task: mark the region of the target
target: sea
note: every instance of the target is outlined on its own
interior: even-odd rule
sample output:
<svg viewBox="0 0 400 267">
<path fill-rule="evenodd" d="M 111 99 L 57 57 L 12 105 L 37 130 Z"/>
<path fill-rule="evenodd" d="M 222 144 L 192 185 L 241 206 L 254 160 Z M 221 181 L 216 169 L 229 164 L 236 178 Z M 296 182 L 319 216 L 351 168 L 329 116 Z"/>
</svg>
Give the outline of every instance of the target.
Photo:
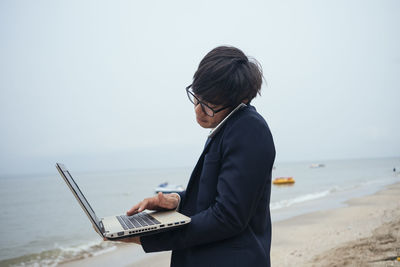
<svg viewBox="0 0 400 267">
<path fill-rule="evenodd" d="M 98 255 L 117 249 L 118 244 L 104 241 L 95 233 L 88 219 L 55 168 L 53 173 L 46 175 L 28 175 L 0 177 L 0 266 L 55 266 L 61 263 Z M 310 212 L 345 206 L 348 199 L 374 193 L 393 183 L 400 182 L 400 158 L 378 158 L 370 159 L 334 160 L 319 162 L 304 162 L 276 163 L 272 174 L 273 178 L 280 177 L 293 177 L 295 183 L 291 185 L 272 186 L 270 206 L 272 221 L 275 222 Z M 186 186 L 192 170 L 191 166 L 186 168 L 152 169 L 91 173 L 75 172 L 71 169 L 71 173 L 99 217 L 123 214 L 136 203 L 155 194 L 154 189 L 163 182 Z M 139 248 L 132 254 L 139 257 L 145 253 Z"/>
</svg>

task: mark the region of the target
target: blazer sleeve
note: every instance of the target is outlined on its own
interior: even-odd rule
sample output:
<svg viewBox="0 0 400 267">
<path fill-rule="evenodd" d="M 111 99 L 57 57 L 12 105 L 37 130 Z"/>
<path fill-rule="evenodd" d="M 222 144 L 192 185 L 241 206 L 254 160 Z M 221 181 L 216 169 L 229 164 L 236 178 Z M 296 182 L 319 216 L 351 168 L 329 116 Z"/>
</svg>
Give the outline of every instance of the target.
<svg viewBox="0 0 400 267">
<path fill-rule="evenodd" d="M 181 192 L 176 193 L 178 194 L 180 198 L 180 202 L 178 203 L 183 203 L 184 199 L 186 195 L 186 190 L 185 190 Z M 177 208 L 178 208 L 179 211 L 180 206 L 179 208 L 179 204 Z"/>
<path fill-rule="evenodd" d="M 181 191 L 183 192 L 174 193 L 170 193 L 178 196 L 178 204 L 175 210 L 178 211 L 180 210 L 180 204 L 181 206 L 183 196 L 186 191 Z"/>
<path fill-rule="evenodd" d="M 271 134 L 265 122 L 259 118 L 249 117 L 251 118 L 240 118 L 224 131 L 222 149 L 221 168 L 218 176 L 217 191 L 217 196 L 214 203 L 210 207 L 191 217 L 191 223 L 178 229 L 141 238 L 142 247 L 147 252 L 170 250 L 176 250 L 226 239 L 235 236 L 245 229 L 255 211 L 257 203 L 265 192 L 265 186 L 270 186 L 270 174 L 275 156 L 275 151 Z"/>
</svg>

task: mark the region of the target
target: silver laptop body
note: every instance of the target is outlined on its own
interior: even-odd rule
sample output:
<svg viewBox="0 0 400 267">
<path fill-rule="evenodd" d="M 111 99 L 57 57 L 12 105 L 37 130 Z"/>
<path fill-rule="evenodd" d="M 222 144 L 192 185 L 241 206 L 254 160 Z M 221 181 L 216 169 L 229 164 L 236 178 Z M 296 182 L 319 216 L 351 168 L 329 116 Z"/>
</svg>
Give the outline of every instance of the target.
<svg viewBox="0 0 400 267">
<path fill-rule="evenodd" d="M 118 216 L 111 216 L 99 219 L 85 197 L 72 177 L 66 166 L 60 163 L 56 163 L 56 167 L 73 194 L 88 217 L 97 233 L 103 238 L 114 240 L 120 239 L 125 237 L 138 236 L 157 233 L 157 232 L 164 231 L 187 224 L 192 220 L 190 218 L 174 210 L 168 211 L 157 211 L 149 212 L 145 211 L 131 216 L 122 215 Z"/>
</svg>

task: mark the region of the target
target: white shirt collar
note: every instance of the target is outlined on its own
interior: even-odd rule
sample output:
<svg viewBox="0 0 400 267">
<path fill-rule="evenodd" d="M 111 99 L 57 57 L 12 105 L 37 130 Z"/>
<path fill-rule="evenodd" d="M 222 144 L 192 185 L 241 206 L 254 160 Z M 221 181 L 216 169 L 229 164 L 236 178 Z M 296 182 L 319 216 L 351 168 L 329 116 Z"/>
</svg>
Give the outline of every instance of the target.
<svg viewBox="0 0 400 267">
<path fill-rule="evenodd" d="M 233 114 L 241 108 L 248 105 L 241 103 L 224 118 L 216 127 L 211 130 L 208 136 L 210 138 L 214 136 L 219 130 L 227 119 Z"/>
</svg>

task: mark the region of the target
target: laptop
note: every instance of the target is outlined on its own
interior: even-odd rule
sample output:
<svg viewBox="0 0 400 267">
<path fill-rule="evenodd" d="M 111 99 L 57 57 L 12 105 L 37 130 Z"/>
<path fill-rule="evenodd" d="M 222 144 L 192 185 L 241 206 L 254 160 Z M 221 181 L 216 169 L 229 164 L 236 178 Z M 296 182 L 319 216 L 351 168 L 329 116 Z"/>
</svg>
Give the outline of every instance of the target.
<svg viewBox="0 0 400 267">
<path fill-rule="evenodd" d="M 140 236 L 157 233 L 163 231 L 174 229 L 189 223 L 192 219 L 174 210 L 164 211 L 144 211 L 131 216 L 123 215 L 106 217 L 99 219 L 82 192 L 72 177 L 69 171 L 64 164 L 56 163 L 56 167 L 62 177 L 88 217 L 97 233 L 103 238 L 114 240 L 135 236 Z"/>
</svg>

